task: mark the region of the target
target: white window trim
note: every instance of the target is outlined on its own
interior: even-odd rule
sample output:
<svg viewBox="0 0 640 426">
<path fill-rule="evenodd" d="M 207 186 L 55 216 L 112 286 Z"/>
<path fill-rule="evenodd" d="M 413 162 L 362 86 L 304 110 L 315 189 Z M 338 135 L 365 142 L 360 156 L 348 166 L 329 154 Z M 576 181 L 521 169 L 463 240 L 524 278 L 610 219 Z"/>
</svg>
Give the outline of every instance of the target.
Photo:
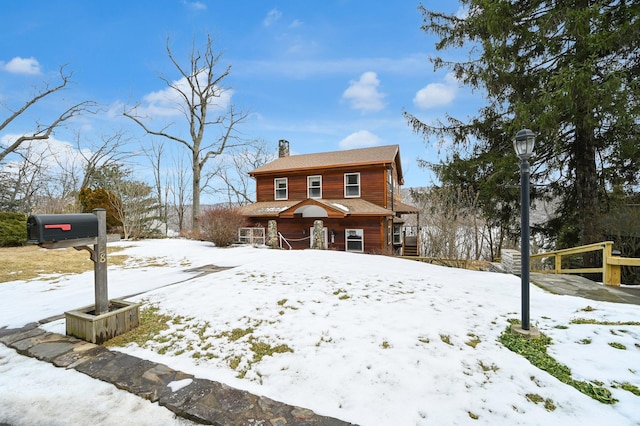
<svg viewBox="0 0 640 426">
<path fill-rule="evenodd" d="M 362 229 L 345 229 L 345 251 L 352 252 L 360 253 L 364 252 L 364 230 Z M 361 242 L 362 242 L 361 246 L 361 250 L 349 250 L 348 245 L 348 237 L 349 231 L 355 231 L 361 235 Z"/>
<path fill-rule="evenodd" d="M 393 228 L 392 233 L 393 237 L 392 238 L 393 244 L 402 244 L 402 227 L 403 226 L 394 224 L 392 227 Z M 396 240 L 396 236 L 398 237 L 397 242 Z M 395 232 L 397 228 L 398 232 Z"/>
<path fill-rule="evenodd" d="M 360 198 L 361 194 L 361 179 L 359 171 L 354 173 L 345 173 L 344 176 L 344 194 L 345 198 Z M 358 190 L 358 194 L 356 195 L 347 195 L 347 176 L 349 175 L 357 175 L 358 177 L 358 184 L 357 186 Z M 355 187 L 355 185 L 349 185 L 349 187 Z"/>
<path fill-rule="evenodd" d="M 322 176 L 320 175 L 315 175 L 311 176 L 307 176 L 307 198 L 317 198 L 321 199 L 322 197 Z M 319 178 L 320 182 L 320 186 L 319 187 L 320 191 L 320 195 L 317 197 L 312 197 L 311 194 L 311 190 L 312 188 L 310 184 L 312 178 Z"/>
<path fill-rule="evenodd" d="M 274 200 L 288 200 L 288 178 L 284 177 L 286 178 L 274 178 Z M 283 179 L 285 183 L 285 197 L 283 198 L 279 198 L 278 195 L 279 188 L 278 187 L 278 181 L 282 181 Z"/>
</svg>

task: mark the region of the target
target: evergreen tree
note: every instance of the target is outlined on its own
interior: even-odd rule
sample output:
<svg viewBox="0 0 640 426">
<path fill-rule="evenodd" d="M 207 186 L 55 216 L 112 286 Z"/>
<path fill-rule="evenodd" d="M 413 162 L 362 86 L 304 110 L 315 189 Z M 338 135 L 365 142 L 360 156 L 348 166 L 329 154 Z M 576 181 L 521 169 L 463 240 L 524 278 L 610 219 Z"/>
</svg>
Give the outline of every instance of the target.
<svg viewBox="0 0 640 426">
<path fill-rule="evenodd" d="M 517 131 L 526 126 L 537 133 L 536 154 L 532 161 L 532 182 L 548 184 L 545 190 L 531 192 L 534 197 L 558 197 L 561 202 L 556 218 L 550 221 L 548 230 L 561 246 L 595 242 L 601 239 L 600 215 L 607 210 L 609 190 L 615 186 L 627 192 L 637 191 L 640 178 L 640 147 L 638 142 L 640 113 L 640 2 L 626 0 L 604 1 L 589 0 L 549 1 L 461 0 L 467 11 L 465 16 L 438 13 L 420 6 L 424 19 L 423 30 L 440 38 L 436 46 L 439 51 L 455 48 L 468 48 L 469 58 L 464 61 L 449 61 L 441 57 L 433 58 L 435 68 L 450 68 L 460 82 L 484 93 L 489 104 L 467 123 L 451 117 L 431 124 L 423 123 L 410 113 L 404 113 L 414 130 L 424 135 L 453 141 L 452 151 L 442 164 L 431 165 L 443 182 L 472 185 L 479 190 L 487 215 L 506 220 L 516 205 L 517 193 L 508 193 L 502 188 L 518 179 L 512 140 Z"/>
<path fill-rule="evenodd" d="M 110 216 L 121 228 L 125 238 L 150 236 L 153 232 L 152 225 L 157 218 L 157 203 L 150 186 L 143 182 L 132 180 L 132 171 L 119 164 L 114 164 L 96 169 L 90 184 L 94 189 L 82 189 L 81 194 L 81 202 L 84 210 L 89 208 L 88 203 L 92 202 L 91 208 L 100 207 L 107 209 L 107 221 L 108 227 Z"/>
</svg>

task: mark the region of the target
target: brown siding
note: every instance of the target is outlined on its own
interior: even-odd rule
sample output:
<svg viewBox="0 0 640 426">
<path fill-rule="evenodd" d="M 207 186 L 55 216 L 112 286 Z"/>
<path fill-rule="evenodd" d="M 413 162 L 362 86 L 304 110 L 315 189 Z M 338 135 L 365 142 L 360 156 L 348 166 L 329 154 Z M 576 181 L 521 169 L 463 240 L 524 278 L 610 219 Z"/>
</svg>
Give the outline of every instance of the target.
<svg viewBox="0 0 640 426">
<path fill-rule="evenodd" d="M 360 198 L 386 208 L 391 208 L 391 200 L 399 200 L 399 191 L 397 195 L 387 184 L 387 168 L 383 165 L 364 165 L 357 167 L 335 167 L 323 169 L 315 169 L 285 173 L 281 171 L 276 174 L 268 174 L 256 176 L 256 201 L 261 202 L 274 200 L 274 178 L 288 178 L 288 200 L 301 201 L 307 199 L 307 177 L 321 175 L 322 179 L 322 199 L 344 199 L 344 173 L 360 173 Z M 368 217 L 359 216 L 342 218 L 323 218 L 324 226 L 328 228 L 329 249 L 345 251 L 345 229 L 364 229 L 364 253 L 386 253 L 389 249 L 387 234 L 389 224 L 385 218 L 376 216 Z M 310 246 L 309 232 L 314 223 L 314 218 L 304 218 L 286 219 L 280 218 L 278 222 L 278 231 L 287 239 L 294 249 L 304 249 Z M 266 227 L 269 220 L 276 217 L 261 217 L 259 218 L 246 218 L 246 226 L 257 226 Z M 396 184 L 398 180 L 396 164 L 392 165 L 392 178 Z M 331 243 L 332 230 L 335 236 L 334 242 Z"/>
<path fill-rule="evenodd" d="M 360 217 L 358 218 L 328 219 L 323 220 L 324 226 L 328 228 L 329 249 L 343 251 L 345 250 L 345 229 L 363 229 L 364 233 L 364 253 L 386 253 L 386 231 L 385 220 L 378 217 Z M 279 231 L 287 240 L 291 245 L 293 249 L 306 249 L 310 247 L 310 228 L 312 228 L 315 219 L 311 218 L 294 219 L 278 220 L 277 226 Z M 245 226 L 267 227 L 269 218 L 261 218 L 257 221 L 250 217 Z M 332 230 L 335 234 L 335 238 L 332 244 L 331 237 Z"/>
<path fill-rule="evenodd" d="M 260 175 L 256 180 L 257 202 L 274 200 L 274 178 L 288 177 L 288 196 L 290 200 L 303 200 L 307 198 L 307 176 L 322 175 L 322 198 L 329 199 L 344 198 L 344 173 L 360 173 L 361 198 L 381 206 L 385 207 L 386 169 L 380 166 L 373 167 L 369 166 L 355 169 L 321 170 L 313 170 L 302 172 L 290 173 L 286 175 Z"/>
</svg>

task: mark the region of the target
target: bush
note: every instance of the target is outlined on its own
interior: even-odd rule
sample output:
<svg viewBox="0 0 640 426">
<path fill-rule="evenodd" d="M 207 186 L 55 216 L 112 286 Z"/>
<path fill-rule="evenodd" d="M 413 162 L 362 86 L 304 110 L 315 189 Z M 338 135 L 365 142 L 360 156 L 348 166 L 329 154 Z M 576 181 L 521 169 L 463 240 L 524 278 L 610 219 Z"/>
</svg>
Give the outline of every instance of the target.
<svg viewBox="0 0 640 426">
<path fill-rule="evenodd" d="M 202 240 L 213 242 L 218 247 L 224 247 L 229 245 L 237 240 L 238 233 L 238 229 L 243 226 L 244 220 L 238 208 L 230 207 L 218 206 L 203 211 L 200 220 L 201 227 L 200 236 Z"/>
<path fill-rule="evenodd" d="M 0 212 L 0 246 L 20 246 L 27 242 L 27 215 L 19 213 Z"/>
<path fill-rule="evenodd" d="M 106 225 L 109 233 L 123 225 L 119 218 L 117 206 L 121 205 L 121 202 L 112 191 L 101 188 L 94 189 L 88 188 L 82 188 L 78 196 L 82 209 L 82 213 L 92 213 L 93 209 L 98 208 L 102 208 L 106 210 Z"/>
</svg>

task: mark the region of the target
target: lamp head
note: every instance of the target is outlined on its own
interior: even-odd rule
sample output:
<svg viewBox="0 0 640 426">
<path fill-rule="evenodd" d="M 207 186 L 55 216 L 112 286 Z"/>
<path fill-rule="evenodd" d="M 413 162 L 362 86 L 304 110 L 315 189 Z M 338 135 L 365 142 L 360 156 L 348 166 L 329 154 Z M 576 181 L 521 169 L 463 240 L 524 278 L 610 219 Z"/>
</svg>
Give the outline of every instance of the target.
<svg viewBox="0 0 640 426">
<path fill-rule="evenodd" d="M 532 154 L 534 149 L 535 139 L 535 134 L 529 129 L 521 129 L 516 135 L 514 139 L 514 148 L 518 157 L 522 160 L 528 159 Z"/>
</svg>

